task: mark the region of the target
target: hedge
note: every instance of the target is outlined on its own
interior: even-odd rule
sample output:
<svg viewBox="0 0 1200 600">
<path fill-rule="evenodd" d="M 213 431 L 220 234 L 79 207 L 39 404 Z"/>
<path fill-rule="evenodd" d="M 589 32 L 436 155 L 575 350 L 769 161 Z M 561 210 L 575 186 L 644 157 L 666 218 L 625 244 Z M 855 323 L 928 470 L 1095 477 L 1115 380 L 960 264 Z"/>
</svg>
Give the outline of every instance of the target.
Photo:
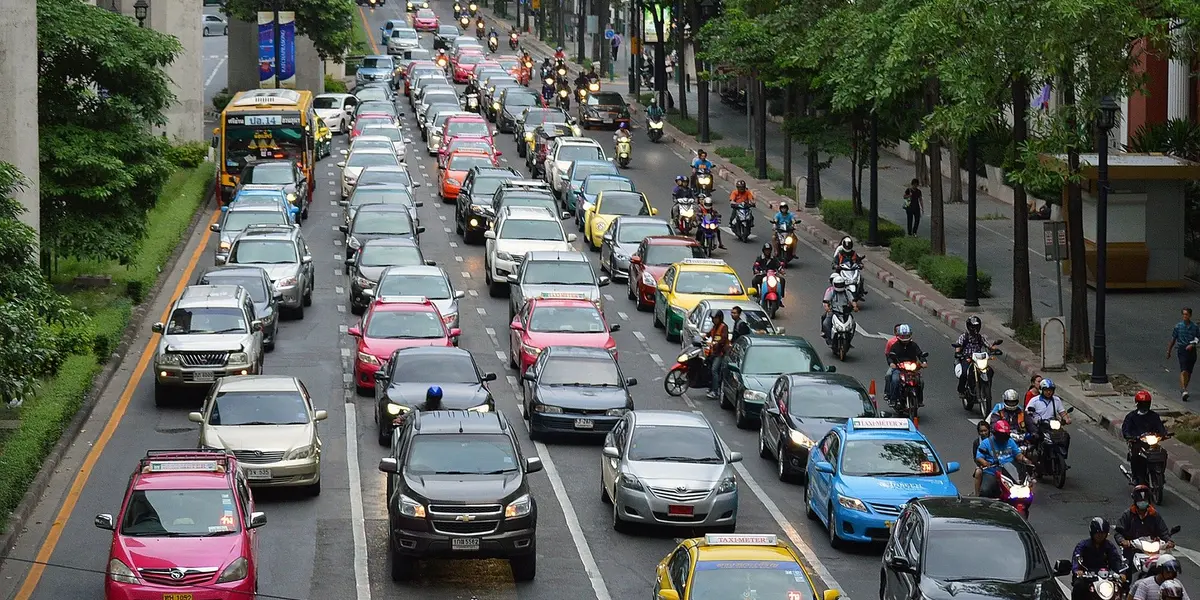
<svg viewBox="0 0 1200 600">
<path fill-rule="evenodd" d="M 862 241 L 869 237 L 869 218 L 864 215 L 854 215 L 852 200 L 823 200 L 820 204 L 820 213 L 825 223 L 834 228 Z M 901 226 L 882 217 L 878 217 L 878 231 L 880 244 L 884 246 L 890 246 L 893 240 L 905 236 L 905 231 Z"/>
<path fill-rule="evenodd" d="M 918 275 L 927 281 L 940 293 L 950 298 L 963 299 L 966 294 L 967 266 L 964 260 L 956 256 L 944 256 L 928 255 L 920 258 L 917 270 Z M 986 296 L 990 294 L 990 288 L 992 281 L 991 275 L 981 270 L 977 270 L 977 290 L 980 296 Z"/>
<path fill-rule="evenodd" d="M 324 83 L 325 93 L 347 93 L 347 85 L 343 80 L 326 75 L 324 79 Z"/>
<path fill-rule="evenodd" d="M 929 239 L 922 237 L 913 237 L 905 236 L 893 240 L 890 246 L 889 260 L 910 269 L 916 269 L 921 258 L 931 254 L 931 244 Z"/>
<path fill-rule="evenodd" d="M 214 179 L 215 167 L 212 162 L 206 162 L 194 170 L 181 170 L 175 173 L 164 187 L 157 204 L 149 213 L 145 239 L 138 255 L 126 274 L 126 293 L 135 304 L 140 304 L 179 243 L 204 199 L 209 186 Z"/>
</svg>

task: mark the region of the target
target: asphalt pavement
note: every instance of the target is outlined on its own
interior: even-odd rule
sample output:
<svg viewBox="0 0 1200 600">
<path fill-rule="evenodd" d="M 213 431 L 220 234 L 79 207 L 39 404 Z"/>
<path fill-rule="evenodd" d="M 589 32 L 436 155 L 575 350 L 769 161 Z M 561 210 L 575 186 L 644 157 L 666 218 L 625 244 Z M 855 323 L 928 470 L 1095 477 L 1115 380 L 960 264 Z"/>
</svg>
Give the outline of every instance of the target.
<svg viewBox="0 0 1200 600">
<path fill-rule="evenodd" d="M 333 156 L 319 164 L 316 203 L 302 229 L 314 253 L 317 277 L 313 303 L 302 320 L 282 323 L 277 349 L 266 357 L 266 372 L 299 376 L 330 416 L 319 430 L 323 440 L 323 494 L 315 499 L 297 499 L 287 492 L 255 493 L 269 520 L 259 537 L 259 597 L 302 600 L 322 598 L 556 600 L 565 596 L 606 600 L 644 597 L 652 592 L 656 565 L 687 532 L 651 531 L 636 535 L 617 535 L 598 492 L 600 449 L 596 443 L 532 442 L 520 427 L 523 448 L 543 459 L 546 471 L 531 476 L 532 491 L 540 506 L 538 579 L 517 586 L 505 561 L 425 562 L 415 583 L 393 584 L 385 568 L 386 512 L 371 400 L 354 394 L 351 378 L 353 340 L 344 332 L 359 320 L 348 313 L 339 223 L 337 159 L 347 139 L 335 137 Z M 95 513 L 117 511 L 132 467 L 147 448 L 194 447 L 198 429 L 185 416 L 189 408 L 155 409 L 150 378 L 137 344 L 123 370 L 134 378 L 127 392 L 106 394 L 32 515 L 0 570 L 0 598 L 51 600 L 99 596 L 111 534 L 92 526 Z M 615 335 L 625 373 L 640 380 L 634 391 L 636 408 L 701 411 L 732 450 L 742 452 L 738 532 L 778 534 L 798 548 L 823 582 L 853 598 L 874 597 L 878 592 L 879 547 L 833 551 L 821 526 L 804 518 L 803 488 L 777 480 L 773 462 L 758 458 L 756 432 L 736 429 L 731 415 L 695 391 L 681 399 L 664 393 L 661 380 L 679 349 L 652 326 L 651 314 L 637 311 L 620 283 L 604 288 L 608 321 L 623 325 Z M 413 142 L 407 159 L 422 200 L 423 248 L 468 295 L 461 301 L 462 347 L 472 351 L 483 369 L 501 375 L 492 387 L 499 408 L 513 424 L 523 422 L 517 407 L 515 373 L 507 368 L 508 300 L 490 298 L 483 283 L 482 246 L 468 246 L 454 233 L 452 208 L 436 198 L 436 165 L 424 152 L 405 98 L 400 96 L 404 125 Z M 921 426 L 944 458 L 969 465 L 974 422 L 958 403 L 952 371 L 951 331 L 879 289 L 872 290 L 858 318 L 862 332 L 844 364 L 824 352 L 822 358 L 865 383 L 883 376 L 883 343 L 896 322 L 912 323 L 917 341 L 931 354 Z M 1072 468 L 1064 490 L 1036 487 L 1031 520 L 1053 558 L 1066 557 L 1094 514 L 1115 518 L 1128 504 L 1128 489 L 1117 468 L 1124 455 L 1099 428 L 1080 419 L 1073 425 Z M 819 299 L 827 281 L 829 256 L 813 247 L 801 246 L 789 274 L 788 301 L 776 320 L 792 334 L 807 336 L 823 351 L 818 325 Z M 688 159 L 669 144 L 652 144 L 637 130 L 629 175 L 663 215 L 669 210 L 673 175 L 686 172 Z M 1178 542 L 1190 548 L 1200 526 L 1200 496 L 1173 483 L 1163 511 L 1169 523 L 1184 526 Z M 726 235 L 727 250 L 720 253 L 746 280 L 767 220 L 759 216 L 758 238 L 745 245 Z M 194 280 L 187 258 L 197 256 L 200 270 L 210 266 L 216 240 L 201 226 L 191 240 L 178 269 Z M 403 4 L 390 4 L 366 16 L 372 32 L 386 19 L 402 17 Z M 523 168 L 511 134 L 496 137 L 503 161 Z M 997 389 L 1025 387 L 1001 366 Z M 962 492 L 971 493 L 970 468 L 951 476 Z M 611 132 L 586 132 L 609 148 Z M 434 8 L 446 19 L 450 2 L 440 2 Z M 148 314 L 161 314 L 168 299 L 162 299 Z M 48 563 L 30 571 L 30 559 Z"/>
<path fill-rule="evenodd" d="M 228 37 L 218 32 L 212 32 L 215 34 L 203 38 L 204 42 L 203 67 L 204 102 L 203 107 L 206 112 L 212 110 L 212 99 L 214 95 L 227 85 L 228 51 Z M 204 10 L 205 14 L 212 14 L 220 16 L 224 19 L 228 18 L 215 7 L 206 7 Z"/>
</svg>

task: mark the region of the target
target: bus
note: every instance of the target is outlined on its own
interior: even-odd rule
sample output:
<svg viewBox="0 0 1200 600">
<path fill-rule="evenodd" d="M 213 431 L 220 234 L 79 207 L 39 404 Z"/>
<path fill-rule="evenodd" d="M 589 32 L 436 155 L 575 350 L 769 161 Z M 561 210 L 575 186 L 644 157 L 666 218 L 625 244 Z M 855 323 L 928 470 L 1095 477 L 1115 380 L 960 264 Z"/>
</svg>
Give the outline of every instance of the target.
<svg viewBox="0 0 1200 600">
<path fill-rule="evenodd" d="M 312 203 L 315 178 L 317 118 L 313 105 L 313 96 L 310 91 L 283 89 L 255 89 L 236 93 L 221 114 L 219 126 L 213 130 L 214 136 L 213 145 L 217 152 L 217 161 L 220 166 L 217 190 L 218 202 L 225 203 L 232 199 L 242 169 L 256 161 L 286 159 L 295 161 L 309 182 L 308 195 L 300 209 Z"/>
</svg>

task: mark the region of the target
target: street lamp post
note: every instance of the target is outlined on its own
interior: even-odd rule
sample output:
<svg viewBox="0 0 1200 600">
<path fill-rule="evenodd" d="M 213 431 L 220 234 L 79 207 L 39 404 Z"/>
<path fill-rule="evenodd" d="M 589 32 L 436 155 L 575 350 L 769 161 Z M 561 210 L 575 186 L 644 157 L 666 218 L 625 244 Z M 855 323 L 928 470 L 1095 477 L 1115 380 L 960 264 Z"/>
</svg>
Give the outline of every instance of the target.
<svg viewBox="0 0 1200 600">
<path fill-rule="evenodd" d="M 134 5 L 135 16 L 140 27 L 144 27 L 149 5 L 148 0 L 137 0 Z"/>
<path fill-rule="evenodd" d="M 1098 179 L 1096 241 L 1097 256 L 1096 261 L 1096 319 L 1093 349 L 1093 363 L 1090 381 L 1094 384 L 1105 384 L 1109 382 L 1106 370 L 1106 333 L 1105 329 L 1107 273 L 1107 223 L 1109 176 L 1108 169 L 1108 157 L 1109 133 L 1116 125 L 1120 107 L 1111 96 L 1105 96 L 1101 101 L 1096 126 L 1099 133 L 1098 164 Z"/>
</svg>

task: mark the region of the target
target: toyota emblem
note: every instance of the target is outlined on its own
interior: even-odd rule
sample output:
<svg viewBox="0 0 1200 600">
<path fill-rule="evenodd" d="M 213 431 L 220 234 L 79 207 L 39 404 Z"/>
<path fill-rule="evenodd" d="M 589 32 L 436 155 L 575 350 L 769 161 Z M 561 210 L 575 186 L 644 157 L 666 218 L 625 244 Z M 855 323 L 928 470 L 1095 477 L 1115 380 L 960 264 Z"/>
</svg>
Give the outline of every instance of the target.
<svg viewBox="0 0 1200 600">
<path fill-rule="evenodd" d="M 255 450 L 254 453 L 255 456 L 259 457 L 263 456 L 263 452 L 260 450 Z"/>
<path fill-rule="evenodd" d="M 676 491 L 680 493 L 684 493 L 688 491 L 688 488 L 684 486 L 676 487 Z"/>
<path fill-rule="evenodd" d="M 182 580 L 185 576 L 185 572 L 181 569 L 178 568 L 174 568 L 170 570 L 169 574 L 172 580 Z"/>
</svg>

